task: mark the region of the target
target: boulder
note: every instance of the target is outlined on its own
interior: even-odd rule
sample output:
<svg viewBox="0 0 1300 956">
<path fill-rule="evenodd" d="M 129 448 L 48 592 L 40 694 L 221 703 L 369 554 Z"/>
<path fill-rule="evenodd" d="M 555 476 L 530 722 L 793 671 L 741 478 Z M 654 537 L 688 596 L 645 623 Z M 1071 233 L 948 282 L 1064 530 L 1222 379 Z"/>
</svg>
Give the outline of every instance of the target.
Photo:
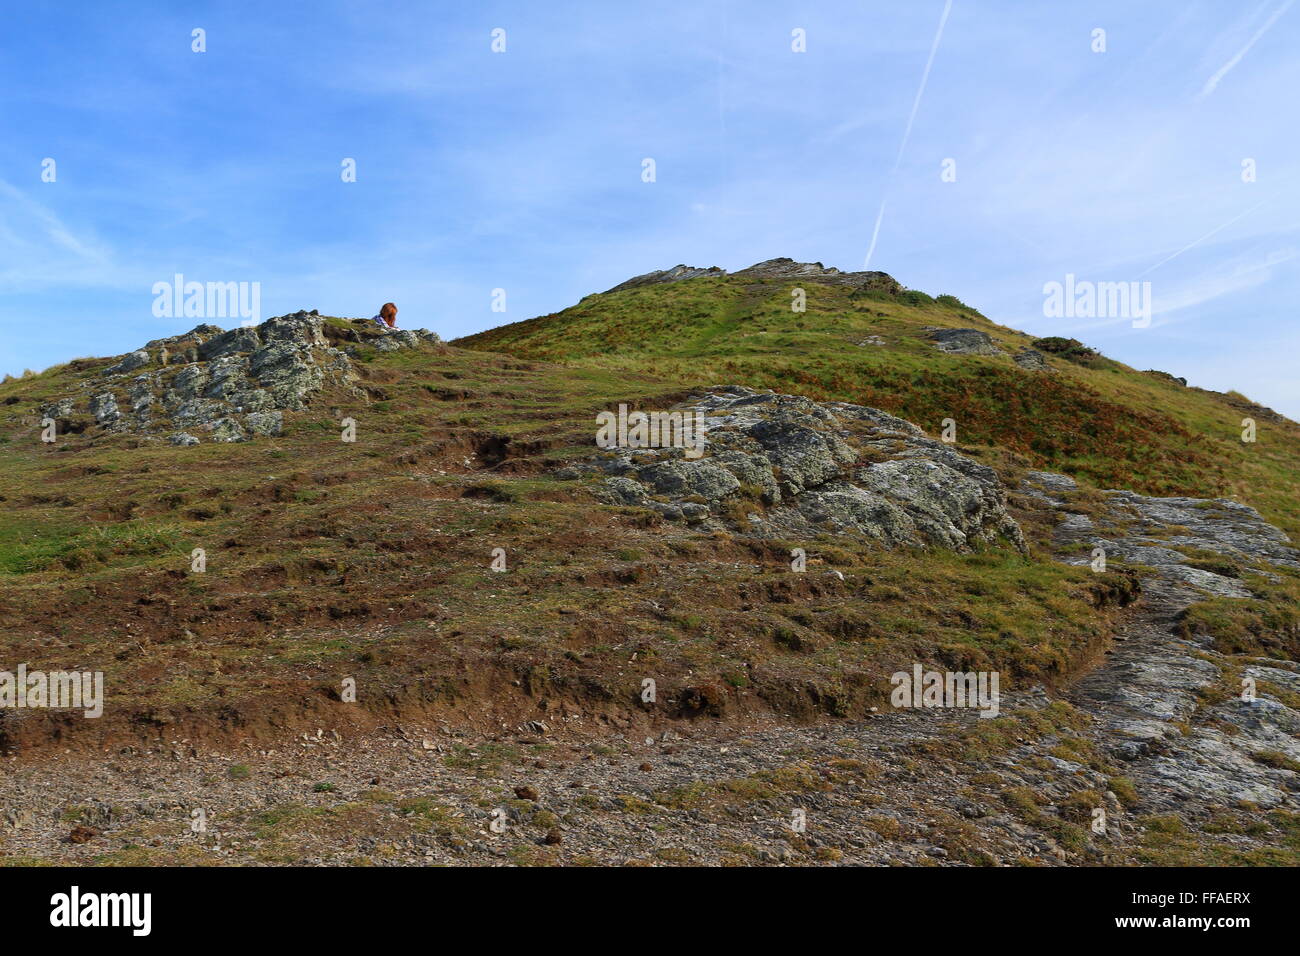
<svg viewBox="0 0 1300 956">
<path fill-rule="evenodd" d="M 1054 370 L 1047 361 L 1044 354 L 1034 349 L 1026 347 L 1022 349 L 1014 355 L 1013 359 L 1017 365 L 1028 370 L 1050 372 Z"/>
<path fill-rule="evenodd" d="M 990 336 L 981 330 L 970 328 L 959 328 L 957 329 L 933 329 L 930 333 L 930 338 L 939 350 L 954 354 L 981 355 L 995 356 L 1004 354 L 993 342 Z"/>
</svg>

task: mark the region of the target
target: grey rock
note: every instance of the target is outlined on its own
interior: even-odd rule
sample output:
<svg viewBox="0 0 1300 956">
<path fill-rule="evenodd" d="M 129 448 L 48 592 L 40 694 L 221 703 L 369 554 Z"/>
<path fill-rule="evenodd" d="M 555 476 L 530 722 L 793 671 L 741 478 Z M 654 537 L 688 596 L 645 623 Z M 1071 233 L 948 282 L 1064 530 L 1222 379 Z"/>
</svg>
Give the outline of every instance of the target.
<svg viewBox="0 0 1300 956">
<path fill-rule="evenodd" d="M 323 333 L 324 320 L 317 315 L 302 311 L 293 314 L 271 318 L 256 328 L 262 341 L 267 344 L 278 342 L 289 343 L 301 349 L 307 349 L 317 346 L 327 346 L 328 342 Z"/>
<path fill-rule="evenodd" d="M 203 392 L 204 397 L 229 399 L 247 384 L 246 375 L 250 360 L 237 354 L 226 354 L 210 363 L 208 370 L 209 381 Z"/>
<path fill-rule="evenodd" d="M 126 354 L 117 364 L 105 369 L 103 374 L 108 375 L 128 373 L 149 364 L 150 360 L 149 353 L 144 350 L 138 350 Z"/>
<path fill-rule="evenodd" d="M 195 425 L 208 427 L 224 416 L 228 410 L 226 403 L 214 399 L 198 398 L 187 401 L 174 408 L 171 416 L 174 423 L 182 425 Z"/>
<path fill-rule="evenodd" d="M 1037 371 L 1050 372 L 1054 370 L 1047 360 L 1045 354 L 1026 346 L 1014 355 L 1013 359 L 1017 365 L 1031 371 Z"/>
<path fill-rule="evenodd" d="M 737 490 L 741 483 L 726 469 L 709 459 L 692 461 L 682 459 L 667 461 L 641 469 L 637 478 L 655 494 L 679 498 L 696 497 L 715 502 Z"/>
<path fill-rule="evenodd" d="M 324 372 L 313 360 L 308 350 L 291 341 L 275 340 L 252 354 L 249 361 L 249 375 L 269 392 L 276 407 L 283 409 L 301 410 L 306 407 L 308 397 L 323 384 Z"/>
<path fill-rule="evenodd" d="M 192 364 L 184 367 L 173 377 L 170 388 L 166 397 L 166 403 L 173 407 L 200 396 L 208 380 L 208 371 L 206 367 L 198 364 Z"/>
<path fill-rule="evenodd" d="M 707 519 L 710 515 L 710 509 L 705 505 L 697 503 L 686 503 L 681 506 L 682 517 L 689 523 L 698 523 Z"/>
<path fill-rule="evenodd" d="M 198 348 L 198 353 L 201 360 L 208 361 L 226 356 L 255 351 L 261 346 L 261 339 L 256 329 L 251 327 L 241 327 L 217 335 L 202 343 Z"/>
<path fill-rule="evenodd" d="M 200 324 L 188 332 L 168 337 L 152 340 L 143 347 L 147 350 L 163 347 L 171 348 L 185 342 L 199 342 L 204 341 L 211 337 L 222 333 L 223 329 L 217 326 L 208 324 Z"/>
<path fill-rule="evenodd" d="M 171 435 L 168 440 L 172 445 L 181 446 L 190 446 L 200 444 L 200 439 L 185 432 L 178 432 Z"/>
<path fill-rule="evenodd" d="M 232 418 L 220 418 L 210 425 L 211 437 L 213 441 L 226 443 L 241 442 L 248 440 L 248 436 L 238 422 Z"/>
<path fill-rule="evenodd" d="M 729 520 L 719 503 L 742 494 L 767 506 L 738 520 L 744 533 L 781 538 L 822 532 L 857 534 L 877 539 L 890 546 L 939 546 L 963 550 L 1004 539 L 1022 551 L 1026 547 L 1020 529 L 1007 511 L 998 478 L 992 470 L 925 436 L 917 426 L 875 409 L 843 403 L 817 403 L 805 397 L 728 386 L 709 390 L 687 406 L 705 415 L 704 457 L 693 460 L 672 448 L 627 450 L 591 460 L 591 466 L 608 476 L 599 494 L 606 502 L 647 505 L 671 520 L 682 518 L 711 527 L 724 527 Z M 873 459 L 888 454 L 889 461 L 858 465 L 868 448 Z"/>
<path fill-rule="evenodd" d="M 270 412 L 255 412 L 244 415 L 244 423 L 248 430 L 256 434 L 266 436 L 277 436 L 281 434 L 283 423 L 283 416 L 281 411 L 274 411 Z"/>
<path fill-rule="evenodd" d="M 1077 482 L 1072 477 L 1062 474 L 1037 471 L 1031 471 L 1025 475 L 1022 483 L 1026 486 L 1038 486 L 1048 491 L 1055 492 L 1075 492 L 1078 488 Z"/>
<path fill-rule="evenodd" d="M 955 354 L 984 355 L 1000 355 L 1004 354 L 993 342 L 990 336 L 981 330 L 970 328 L 960 328 L 958 329 L 933 329 L 930 333 L 930 338 L 939 350 Z"/>
<path fill-rule="evenodd" d="M 66 398 L 56 402 L 43 406 L 41 410 L 42 417 L 53 418 L 51 419 L 65 418 L 73 414 L 75 407 L 75 400 L 71 398 Z"/>
<path fill-rule="evenodd" d="M 93 396 L 90 402 L 90 411 L 100 425 L 109 425 L 117 422 L 120 417 L 120 411 L 115 397 L 110 391 Z"/>
<path fill-rule="evenodd" d="M 412 348 L 418 346 L 423 340 L 416 332 L 409 330 L 392 330 L 381 335 L 375 342 L 375 348 L 381 351 L 394 351 L 405 348 Z"/>
<path fill-rule="evenodd" d="M 608 501 L 631 506 L 648 504 L 649 497 L 644 486 L 639 483 L 628 478 L 617 476 L 605 478 L 604 486 L 609 493 Z"/>
</svg>

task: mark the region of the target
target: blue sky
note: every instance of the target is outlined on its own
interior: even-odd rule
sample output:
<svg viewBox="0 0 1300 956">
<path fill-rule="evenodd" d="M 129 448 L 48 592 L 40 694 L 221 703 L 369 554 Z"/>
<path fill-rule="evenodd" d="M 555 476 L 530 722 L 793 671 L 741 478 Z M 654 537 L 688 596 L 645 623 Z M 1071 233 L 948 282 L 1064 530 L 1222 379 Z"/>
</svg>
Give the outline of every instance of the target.
<svg viewBox="0 0 1300 956">
<path fill-rule="evenodd" d="M 1292 0 L 1051 3 L 967 0 L 890 2 L 421 3 L 226 3 L 28 3 L 6 7 L 0 77 L 0 374 L 42 368 L 80 355 L 115 354 L 196 323 L 153 316 L 153 284 L 181 273 L 192 281 L 259 281 L 262 318 L 302 308 L 366 317 L 391 298 L 405 327 L 427 326 L 448 338 L 562 308 L 639 273 L 680 263 L 734 269 L 780 255 L 858 270 L 867 261 L 913 288 L 958 296 L 998 322 L 1040 334 L 1073 335 L 1138 368 L 1163 368 L 1208 388 L 1234 388 L 1299 419 L 1300 131 L 1295 103 L 1300 84 L 1300 7 Z M 1043 286 L 1070 273 L 1088 281 L 1151 281 L 1156 315 L 1147 329 L 1122 319 L 1045 318 Z M 491 312 L 492 289 L 506 289 L 508 312 Z M 492 29 L 506 30 L 506 53 L 491 52 Z M 193 28 L 206 30 L 206 53 L 191 52 Z M 357 182 L 341 181 L 343 159 L 356 159 Z M 656 182 L 641 181 L 643 158 L 656 160 Z M 805 30 L 807 53 L 791 52 L 794 29 Z M 56 181 L 41 181 L 43 159 L 56 160 Z M 940 178 L 944 159 L 955 161 L 956 182 Z M 1093 52 L 1095 29 L 1105 29 L 1105 52 Z M 1257 181 L 1242 181 L 1248 158 Z"/>
</svg>

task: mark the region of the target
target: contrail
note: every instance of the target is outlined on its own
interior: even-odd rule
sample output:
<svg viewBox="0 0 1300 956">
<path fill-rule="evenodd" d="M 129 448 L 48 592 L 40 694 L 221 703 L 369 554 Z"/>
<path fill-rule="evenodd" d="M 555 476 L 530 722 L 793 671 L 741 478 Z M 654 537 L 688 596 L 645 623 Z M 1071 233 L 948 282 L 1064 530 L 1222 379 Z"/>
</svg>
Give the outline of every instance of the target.
<svg viewBox="0 0 1300 956">
<path fill-rule="evenodd" d="M 891 181 L 898 169 L 910 138 L 910 134 L 924 93 L 945 25 L 952 7 L 952 0 L 946 0 L 940 20 L 908 119 L 895 161 L 888 177 Z M 868 267 L 875 249 L 885 209 L 889 189 L 887 184 L 886 192 L 882 200 L 873 231 L 871 243 L 864 262 L 864 270 Z"/>
<path fill-rule="evenodd" d="M 920 85 L 918 89 L 899 149 L 894 168 L 897 170 L 910 137 L 911 130 L 921 102 L 947 19 L 951 10 L 952 0 L 946 0 L 938 27 L 924 70 Z M 1295 1 L 1288 0 L 1288 5 Z"/>
<path fill-rule="evenodd" d="M 1136 277 L 1140 278 L 1154 271 L 1173 259 L 1181 255 L 1249 214 L 1274 198 L 1270 196 L 1262 200 L 1246 210 L 1185 246 L 1141 273 Z"/>
<path fill-rule="evenodd" d="M 879 232 L 885 209 L 886 199 L 882 199 L 882 201 L 875 224 L 873 231 L 870 246 L 864 264 L 864 269 L 869 265 L 875 249 Z"/>
<path fill-rule="evenodd" d="M 1238 52 L 1207 80 L 1197 98 L 1202 99 L 1213 93 L 1225 75 L 1237 65 L 1251 48 L 1275 23 L 1293 4 L 1295 0 L 1287 0 L 1284 4 L 1277 10 L 1251 38 L 1242 49 Z"/>
</svg>

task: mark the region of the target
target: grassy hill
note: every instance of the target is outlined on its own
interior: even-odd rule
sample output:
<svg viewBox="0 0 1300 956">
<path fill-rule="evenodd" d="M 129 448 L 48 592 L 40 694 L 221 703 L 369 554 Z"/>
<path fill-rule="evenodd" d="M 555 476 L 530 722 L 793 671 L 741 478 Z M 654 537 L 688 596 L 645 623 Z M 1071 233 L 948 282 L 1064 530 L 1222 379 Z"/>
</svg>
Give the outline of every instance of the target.
<svg viewBox="0 0 1300 956">
<path fill-rule="evenodd" d="M 0 749 L 94 740 L 267 736 L 298 727 L 364 728 L 416 713 L 489 728 L 536 717 L 624 727 L 651 720 L 637 704 L 641 678 L 653 673 L 667 713 L 680 717 L 860 715 L 888 697 L 888 673 L 917 659 L 1002 670 L 1009 682 L 1060 681 L 1093 655 L 1108 633 L 1114 605 L 1130 586 L 1122 570 L 1099 576 L 1007 547 L 972 553 L 887 551 L 872 542 L 828 535 L 818 540 L 760 541 L 720 532 L 702 534 L 645 509 L 594 503 L 586 481 L 556 477 L 566 460 L 592 454 L 594 413 L 622 402 L 660 408 L 680 398 L 697 360 L 675 356 L 657 370 L 652 346 L 643 342 L 622 365 L 593 360 L 556 363 L 443 345 L 384 352 L 362 347 L 354 355 L 361 393 L 326 386 L 306 410 L 287 414 L 282 433 L 246 442 L 173 447 L 159 438 L 100 428 L 82 414 L 53 445 L 39 441 L 40 408 L 61 397 L 92 395 L 113 359 L 84 359 L 0 385 L 0 618 L 6 657 L 35 668 L 103 669 L 111 700 L 103 719 L 89 722 L 48 711 L 0 714 Z M 695 336 L 722 378 L 759 377 L 769 345 L 727 346 L 743 323 L 735 290 L 728 316 Z M 706 306 L 704 290 L 685 285 L 648 291 Z M 807 547 L 810 574 L 790 574 L 789 548 Z M 338 700 L 344 677 L 358 681 L 357 705 Z M 356 442 L 339 441 L 343 417 L 357 420 Z M 489 569 L 495 548 L 506 550 L 508 573 Z M 192 571 L 193 549 L 206 550 L 206 571 Z"/>
<path fill-rule="evenodd" d="M 958 441 L 1010 466 L 1060 470 L 1096 487 L 1125 487 L 1151 494 L 1234 498 L 1252 505 L 1294 537 L 1300 537 L 1300 498 L 1295 491 L 1300 469 L 1300 427 L 1235 393 L 1223 394 L 1185 386 L 1168 373 L 1136 370 L 1066 342 L 1047 342 L 1066 351 L 1046 354 L 1052 373 L 1034 372 L 1020 367 L 1011 357 L 1036 340 L 993 322 L 952 296 L 838 284 L 808 277 L 767 278 L 737 273 L 646 284 L 587 297 L 569 309 L 462 338 L 457 345 L 609 372 L 650 374 L 681 388 L 735 383 L 878 407 L 912 421 L 936 435 L 944 418 L 956 420 Z M 982 329 L 1007 355 L 945 354 L 929 338 L 930 327 Z M 1257 420 L 1257 443 L 1241 441 L 1243 417 Z M 806 292 L 806 311 L 791 311 L 794 289 Z"/>
<path fill-rule="evenodd" d="M 1095 657 L 1132 585 L 1121 566 L 1102 576 L 1054 562 L 1035 514 L 1017 511 L 1032 548 L 912 552 L 834 534 L 801 541 L 756 540 L 724 532 L 701 533 L 643 508 L 595 503 L 589 478 L 559 477 L 562 464 L 592 453 L 594 413 L 621 403 L 662 409 L 699 385 L 744 384 L 882 407 L 937 433 L 943 418 L 956 419 L 961 450 L 997 468 L 1009 485 L 1030 466 L 1063 470 L 1091 483 L 1163 494 L 1234 495 L 1296 535 L 1297 426 L 1235 396 L 1206 392 L 1081 351 L 1047 355 L 1054 372 L 1028 372 L 1009 357 L 1032 342 L 953 299 L 873 285 L 716 274 L 670 283 L 651 282 L 587 298 L 571 309 L 441 345 L 382 352 L 362 343 L 352 354 L 360 388 L 324 387 L 305 410 L 286 413 L 282 433 L 247 442 L 183 447 L 74 416 L 56 444 L 39 441 L 41 409 L 52 401 L 97 392 L 113 359 L 84 359 L 0 384 L 0 621 L 8 657 L 33 667 L 104 669 L 113 703 L 102 722 L 77 722 L 75 737 L 264 734 L 298 726 L 355 726 L 417 711 L 488 726 L 545 712 L 623 727 L 648 719 L 637 705 L 640 678 L 650 668 L 675 716 L 861 715 L 888 695 L 887 673 L 915 659 L 1003 672 L 1013 685 L 1062 681 Z M 70 735 L 74 723 L 50 713 L 0 716 L 0 748 Z M 981 328 L 1007 355 L 944 354 L 928 338 L 932 328 Z M 329 338 L 340 344 L 365 324 L 326 318 Z M 812 574 L 791 575 L 788 549 L 807 547 Z M 1259 443 L 1239 441 L 1242 415 L 1258 417 Z M 358 705 L 338 701 L 343 677 L 359 681 Z M 356 443 L 339 441 L 342 418 L 358 421 Z M 489 570 L 495 547 L 506 550 L 508 573 Z M 790 312 L 793 288 L 807 290 L 807 311 Z M 206 572 L 191 571 L 193 549 L 206 550 Z"/>
</svg>

